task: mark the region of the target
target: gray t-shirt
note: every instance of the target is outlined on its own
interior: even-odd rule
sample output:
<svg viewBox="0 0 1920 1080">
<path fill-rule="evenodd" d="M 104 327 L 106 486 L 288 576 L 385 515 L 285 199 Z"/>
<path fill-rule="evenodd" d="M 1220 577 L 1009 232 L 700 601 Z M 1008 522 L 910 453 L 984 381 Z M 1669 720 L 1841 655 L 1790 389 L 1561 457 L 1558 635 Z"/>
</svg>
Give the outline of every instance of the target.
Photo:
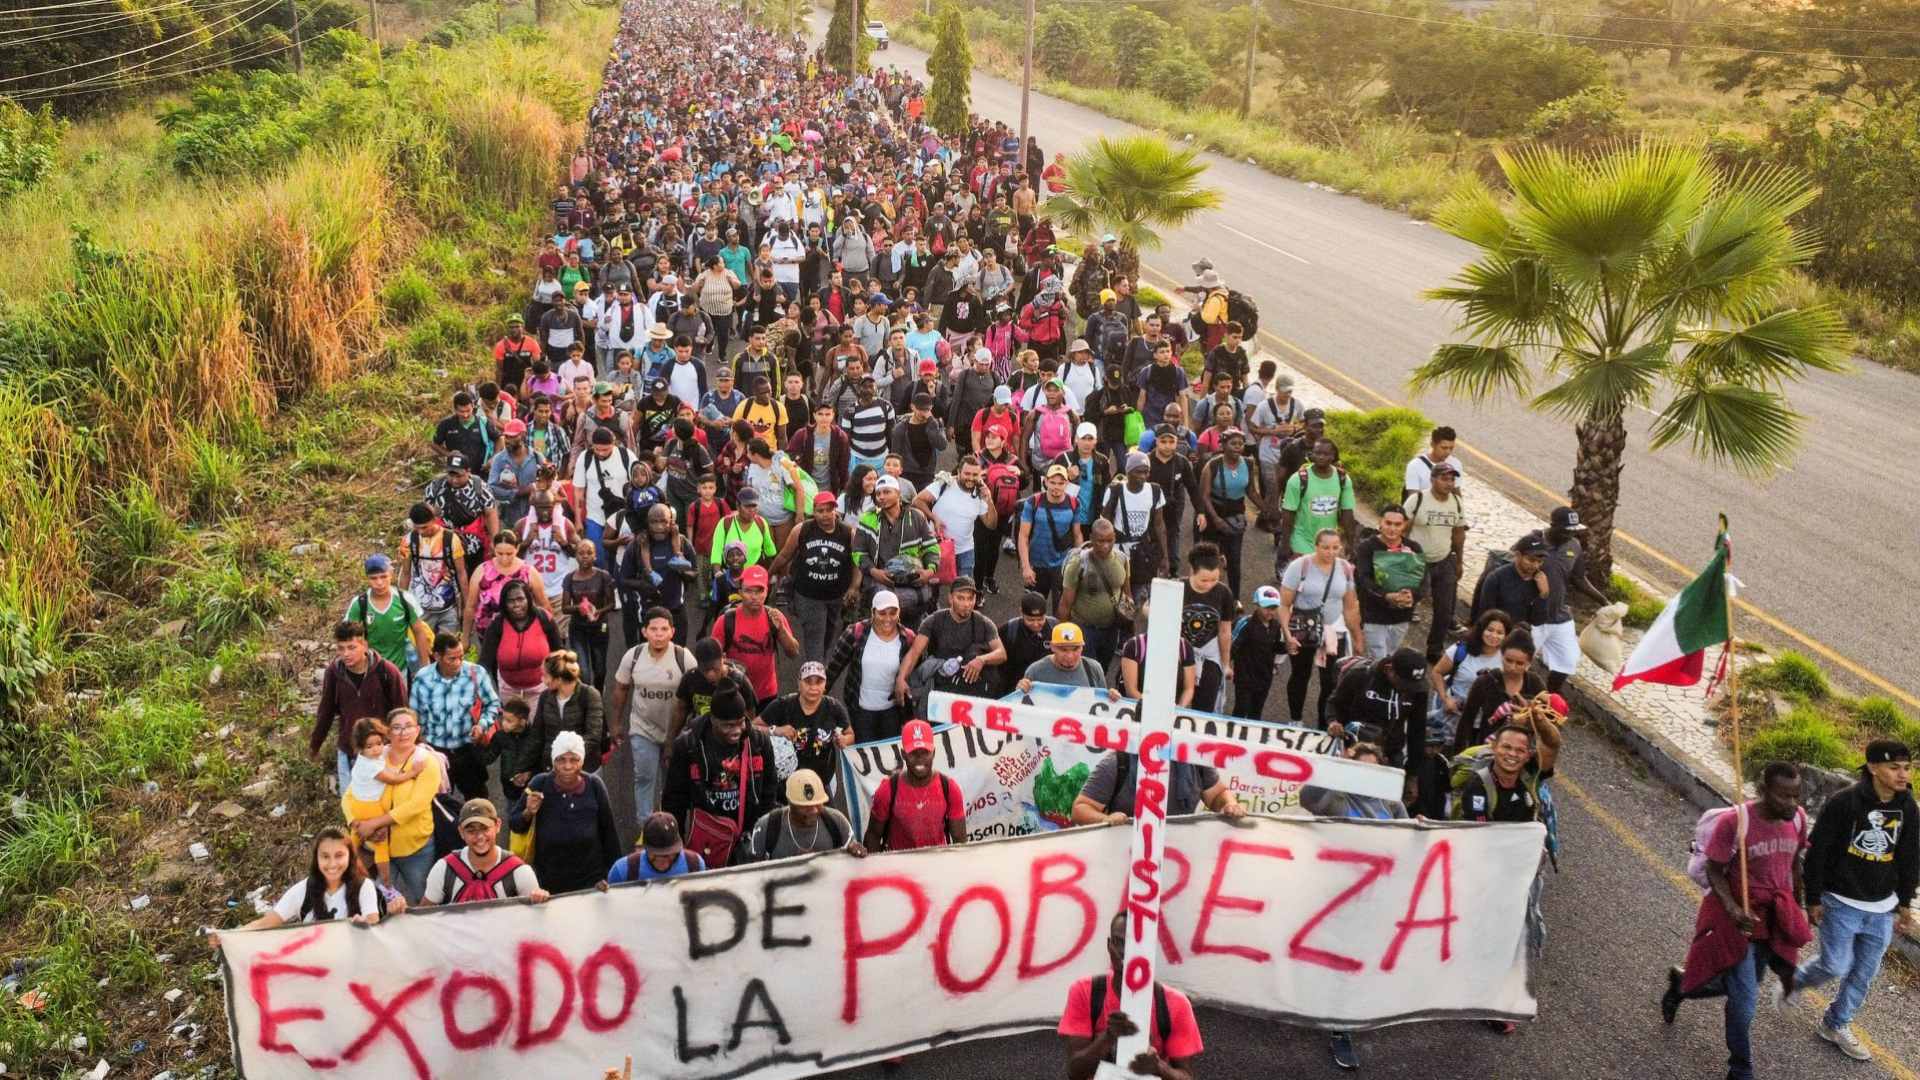
<svg viewBox="0 0 1920 1080">
<path fill-rule="evenodd" d="M 1068 670 L 1061 670 L 1050 658 L 1044 657 L 1035 661 L 1026 669 L 1025 677 L 1037 683 L 1073 686 L 1081 686 L 1105 689 L 1108 685 L 1103 667 L 1098 661 L 1091 658 L 1083 657 L 1078 667 Z"/>
<path fill-rule="evenodd" d="M 1137 760 L 1133 755 L 1108 752 L 1097 762 L 1084 784 L 1081 793 L 1110 812 L 1132 814 L 1137 774 L 1132 763 Z M 1171 765 L 1166 813 L 1170 815 L 1192 813 L 1199 807 L 1201 795 L 1219 782 L 1219 773 L 1211 767 L 1175 762 Z"/>
<path fill-rule="evenodd" d="M 781 859 L 844 847 L 853 838 L 851 824 L 841 812 L 831 807 L 821 807 L 821 819 L 812 827 L 796 828 L 788 817 L 788 807 L 779 807 L 767 813 L 755 824 L 749 839 L 749 852 L 754 860 Z"/>
<path fill-rule="evenodd" d="M 1301 556 L 1290 562 L 1282 577 L 1282 586 L 1296 591 L 1295 610 L 1311 611 L 1318 604 L 1325 625 L 1334 633 L 1345 633 L 1344 610 L 1345 596 L 1352 586 L 1353 568 L 1347 560 L 1336 560 L 1336 570 L 1329 584 L 1328 573 L 1315 564 L 1310 556 Z"/>
</svg>

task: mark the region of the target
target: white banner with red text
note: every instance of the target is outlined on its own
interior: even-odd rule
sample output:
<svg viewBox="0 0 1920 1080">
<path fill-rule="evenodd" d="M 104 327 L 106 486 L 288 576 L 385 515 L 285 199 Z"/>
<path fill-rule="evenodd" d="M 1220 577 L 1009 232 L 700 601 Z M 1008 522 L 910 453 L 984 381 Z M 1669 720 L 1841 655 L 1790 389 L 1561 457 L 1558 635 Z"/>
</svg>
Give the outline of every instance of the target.
<svg viewBox="0 0 1920 1080">
<path fill-rule="evenodd" d="M 963 726 L 943 726 L 935 731 L 935 768 L 955 779 L 967 801 L 967 832 L 970 841 L 1027 835 L 1068 827 L 1072 802 L 1104 750 L 1078 742 L 1027 738 Z M 1339 753 L 1339 739 L 1315 729 L 1182 709 L 1175 714 L 1174 729 L 1313 754 Z M 898 738 L 851 746 L 841 756 L 841 786 L 856 833 L 863 833 L 868 807 L 882 780 L 902 765 Z M 1111 699 L 1103 690 L 1036 683 L 1030 695 L 1035 703 L 1067 712 L 1136 722 L 1140 703 L 1132 698 Z M 1301 814 L 1296 783 L 1264 777 L 1247 768 L 1229 768 L 1222 777 L 1251 814 Z M 1022 696 L 1016 693 L 1001 700 L 1018 703 Z"/>
<path fill-rule="evenodd" d="M 630 1055 L 648 1076 L 794 1078 L 963 1040 L 1054 1027 L 1073 981 L 1108 969 L 1106 925 L 1139 870 L 1127 865 L 1130 829 L 1101 827 L 857 859 L 840 852 L 557 898 L 541 906 L 508 900 L 405 914 L 368 929 L 338 921 L 222 935 L 222 958 L 236 1066 L 250 1080 L 347 1075 L 395 1078 L 588 1077 Z M 1205 1003 L 1297 1024 L 1346 1029 L 1442 1018 L 1531 1019 L 1524 941 L 1525 902 L 1544 839 L 1539 825 L 1486 826 L 1259 818 L 1238 826 L 1204 815 L 1169 822 L 1159 977 Z"/>
</svg>

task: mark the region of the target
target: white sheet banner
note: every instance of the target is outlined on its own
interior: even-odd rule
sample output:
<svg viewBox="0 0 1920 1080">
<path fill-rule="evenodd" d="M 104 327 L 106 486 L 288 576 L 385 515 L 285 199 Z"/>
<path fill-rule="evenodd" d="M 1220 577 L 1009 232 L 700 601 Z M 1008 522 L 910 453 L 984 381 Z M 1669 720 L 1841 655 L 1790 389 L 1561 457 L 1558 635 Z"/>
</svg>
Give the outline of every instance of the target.
<svg viewBox="0 0 1920 1080">
<path fill-rule="evenodd" d="M 648 1076 L 793 1078 L 963 1040 L 1055 1026 L 1072 981 L 1107 970 L 1106 925 L 1123 897 L 1130 829 L 1094 827 L 976 845 L 857 858 L 835 853 L 555 899 L 544 905 L 505 901 L 409 913 L 368 929 L 337 922 L 222 934 L 225 986 L 237 1067 L 251 1080 L 349 1075 L 391 1078 L 592 1077 L 629 1054 Z M 1239 828 L 1206 815 L 1170 821 L 1160 977 L 1204 1002 L 1293 1023 L 1352 1028 L 1436 1018 L 1532 1018 L 1522 931 L 1529 884 L 1539 864 L 1544 831 L 1537 825 L 1470 826 L 1261 818 Z"/>
<path fill-rule="evenodd" d="M 993 731 L 945 726 L 937 731 L 935 768 L 955 778 L 967 800 L 967 828 L 970 841 L 1019 836 L 1068 827 L 1071 804 L 1103 751 L 1068 741 L 1019 738 Z M 1338 753 L 1339 741 L 1319 730 L 1182 709 L 1175 714 L 1174 729 L 1314 754 Z M 857 834 L 864 831 L 867 809 L 882 779 L 902 766 L 898 739 L 856 745 L 842 754 L 842 787 Z M 1104 691 L 1036 683 L 1031 695 L 1036 704 L 1095 717 L 1137 721 L 1139 702 L 1132 699 L 1111 700 Z M 1230 769 L 1222 775 L 1250 814 L 1301 814 L 1297 784 L 1265 778 L 1248 770 Z M 1016 693 L 1002 700 L 1018 703 L 1022 696 Z"/>
</svg>

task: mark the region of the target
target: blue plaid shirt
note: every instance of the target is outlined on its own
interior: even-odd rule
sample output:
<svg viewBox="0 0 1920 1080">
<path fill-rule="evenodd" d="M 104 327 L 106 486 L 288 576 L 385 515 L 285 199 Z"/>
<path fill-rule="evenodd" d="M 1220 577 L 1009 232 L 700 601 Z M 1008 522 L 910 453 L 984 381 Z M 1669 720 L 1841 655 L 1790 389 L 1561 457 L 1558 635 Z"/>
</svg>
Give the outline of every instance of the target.
<svg viewBox="0 0 1920 1080">
<path fill-rule="evenodd" d="M 500 715 L 500 701 L 491 677 L 478 664 L 463 662 L 460 671 L 452 677 L 443 676 L 437 663 L 430 663 L 414 676 L 409 703 L 420 719 L 424 741 L 437 749 L 448 751 L 469 744 L 476 699 L 480 705 L 479 723 L 484 727 L 493 725 Z"/>
</svg>

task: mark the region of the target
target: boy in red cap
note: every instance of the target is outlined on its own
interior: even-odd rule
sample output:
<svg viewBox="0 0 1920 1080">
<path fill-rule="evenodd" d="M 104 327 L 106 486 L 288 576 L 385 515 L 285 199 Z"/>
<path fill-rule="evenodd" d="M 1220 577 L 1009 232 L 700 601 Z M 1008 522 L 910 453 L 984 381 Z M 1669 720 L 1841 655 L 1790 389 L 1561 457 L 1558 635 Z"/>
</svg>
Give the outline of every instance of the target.
<svg viewBox="0 0 1920 1080">
<path fill-rule="evenodd" d="M 769 587 L 769 573 L 765 566 L 747 566 L 742 575 L 741 601 L 722 614 L 713 627 L 713 637 L 719 641 L 726 656 L 737 661 L 746 669 L 759 705 L 763 707 L 779 695 L 776 648 L 790 656 L 799 656 L 800 647 L 786 615 L 766 605 Z"/>
<path fill-rule="evenodd" d="M 966 802 L 957 781 L 934 770 L 934 734 L 927 720 L 912 720 L 903 727 L 901 743 L 905 766 L 881 782 L 873 797 L 864 842 L 869 851 L 895 851 L 963 843 L 966 839 Z"/>
</svg>

